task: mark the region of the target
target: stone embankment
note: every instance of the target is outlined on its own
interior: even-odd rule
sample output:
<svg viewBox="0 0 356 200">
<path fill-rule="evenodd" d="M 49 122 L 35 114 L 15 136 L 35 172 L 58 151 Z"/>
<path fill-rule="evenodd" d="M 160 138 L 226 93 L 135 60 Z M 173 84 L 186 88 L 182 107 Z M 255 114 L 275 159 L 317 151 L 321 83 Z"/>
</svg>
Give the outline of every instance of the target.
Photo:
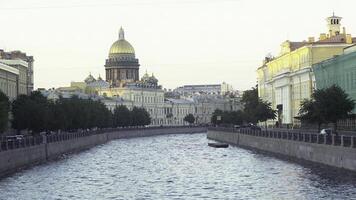
<svg viewBox="0 0 356 200">
<path fill-rule="evenodd" d="M 235 145 L 248 148 L 259 150 L 289 157 L 313 162 L 354 171 L 356 171 L 356 145 L 355 141 L 356 137 L 350 136 L 337 136 L 335 135 L 329 136 L 317 134 L 290 132 L 268 131 L 257 131 L 244 129 L 240 130 L 236 130 L 224 128 L 209 128 L 207 136 L 210 139 Z"/>
<path fill-rule="evenodd" d="M 184 127 L 165 127 L 143 128 L 110 129 L 86 132 L 64 133 L 60 134 L 34 137 L 28 137 L 21 140 L 11 141 L 0 141 L 0 177 L 1 177 L 16 171 L 20 168 L 46 161 L 57 157 L 64 154 L 83 150 L 101 144 L 103 144 L 111 140 L 138 137 L 144 137 L 169 134 L 180 134 L 199 133 L 206 132 L 206 127 Z"/>
</svg>

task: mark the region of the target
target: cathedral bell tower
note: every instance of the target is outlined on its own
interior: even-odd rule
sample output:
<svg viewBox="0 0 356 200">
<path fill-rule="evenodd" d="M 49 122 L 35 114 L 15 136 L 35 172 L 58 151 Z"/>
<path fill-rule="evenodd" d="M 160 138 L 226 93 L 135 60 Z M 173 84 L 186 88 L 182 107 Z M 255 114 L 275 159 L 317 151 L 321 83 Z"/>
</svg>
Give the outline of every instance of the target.
<svg viewBox="0 0 356 200">
<path fill-rule="evenodd" d="M 326 20 L 327 22 L 327 27 L 329 32 L 327 33 L 329 33 L 329 37 L 332 37 L 340 34 L 341 21 L 342 17 L 335 16 L 333 12 L 333 14 L 330 18 L 329 16 Z"/>
</svg>

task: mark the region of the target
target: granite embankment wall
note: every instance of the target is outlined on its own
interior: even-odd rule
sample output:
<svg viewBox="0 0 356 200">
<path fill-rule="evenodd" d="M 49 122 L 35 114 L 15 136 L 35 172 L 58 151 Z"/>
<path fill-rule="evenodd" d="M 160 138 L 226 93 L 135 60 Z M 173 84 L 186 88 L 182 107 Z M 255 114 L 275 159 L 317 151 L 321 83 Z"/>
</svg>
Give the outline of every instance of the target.
<svg viewBox="0 0 356 200">
<path fill-rule="evenodd" d="M 210 139 L 231 144 L 263 151 L 298 159 L 345 169 L 349 170 L 356 171 L 356 155 L 355 138 L 353 137 L 332 136 L 328 137 L 323 135 L 311 134 L 296 133 L 265 131 L 250 131 L 214 130 L 209 129 L 207 136 Z"/>
<path fill-rule="evenodd" d="M 158 135 L 172 134 L 199 133 L 206 132 L 206 128 L 202 127 L 164 127 L 162 128 L 148 128 L 126 129 L 112 129 L 88 132 L 66 133 L 48 136 L 43 136 L 35 138 L 31 138 L 20 141 L 3 144 L 0 145 L 0 177 L 4 176 L 18 170 L 19 168 L 26 167 L 30 165 L 46 161 L 67 153 L 83 150 L 101 144 L 105 143 L 111 140 L 124 138 L 143 137 Z"/>
</svg>

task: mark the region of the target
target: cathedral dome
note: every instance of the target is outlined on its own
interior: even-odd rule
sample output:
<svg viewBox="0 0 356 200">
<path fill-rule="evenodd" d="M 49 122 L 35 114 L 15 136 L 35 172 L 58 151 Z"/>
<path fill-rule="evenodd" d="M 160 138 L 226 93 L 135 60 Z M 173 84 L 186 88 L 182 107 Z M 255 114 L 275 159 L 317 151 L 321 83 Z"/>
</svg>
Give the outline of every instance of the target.
<svg viewBox="0 0 356 200">
<path fill-rule="evenodd" d="M 124 33 L 124 31 L 121 27 L 120 29 L 119 36 L 119 40 L 118 40 L 112 44 L 112 45 L 109 52 L 109 58 L 116 57 L 120 55 L 121 54 L 130 54 L 134 56 L 135 52 L 133 47 L 132 46 L 129 42 L 125 40 Z"/>
</svg>

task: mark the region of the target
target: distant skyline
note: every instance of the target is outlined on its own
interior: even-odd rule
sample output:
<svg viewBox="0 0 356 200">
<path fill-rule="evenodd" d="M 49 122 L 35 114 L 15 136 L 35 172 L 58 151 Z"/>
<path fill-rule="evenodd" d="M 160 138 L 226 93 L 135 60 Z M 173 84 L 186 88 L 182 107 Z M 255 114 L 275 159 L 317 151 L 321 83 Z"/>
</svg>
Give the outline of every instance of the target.
<svg viewBox="0 0 356 200">
<path fill-rule="evenodd" d="M 302 41 L 311 36 L 318 38 L 320 33 L 327 33 L 325 18 L 332 15 L 333 11 L 339 16 L 343 17 L 341 24 L 346 28 L 346 32 L 356 36 L 356 25 L 353 21 L 356 17 L 354 10 L 355 3 L 351 1 L 308 1 L 304 0 L 296 1 L 218 0 L 133 0 L 129 1 L 111 0 L 89 0 L 85 1 L 73 0 L 52 1 L 38 0 L 14 0 L 10 1 L 0 0 L 0 9 L 1 15 L 0 48 L 8 51 L 19 50 L 34 56 L 35 88 L 41 87 L 47 88 L 63 86 L 69 86 L 71 81 L 82 81 L 90 73 L 95 77 L 105 77 L 104 65 L 110 47 L 118 38 L 118 32 L 121 25 L 125 30 L 125 38 L 135 47 L 136 56 L 140 61 L 140 77 L 147 71 L 154 74 L 164 88 L 174 89 L 179 86 L 191 84 L 218 84 L 224 82 L 231 84 L 235 89 L 244 90 L 253 87 L 256 83 L 256 70 L 262 63 L 263 58 L 269 53 L 278 55 L 281 42 L 286 40 L 295 41 Z"/>
</svg>

